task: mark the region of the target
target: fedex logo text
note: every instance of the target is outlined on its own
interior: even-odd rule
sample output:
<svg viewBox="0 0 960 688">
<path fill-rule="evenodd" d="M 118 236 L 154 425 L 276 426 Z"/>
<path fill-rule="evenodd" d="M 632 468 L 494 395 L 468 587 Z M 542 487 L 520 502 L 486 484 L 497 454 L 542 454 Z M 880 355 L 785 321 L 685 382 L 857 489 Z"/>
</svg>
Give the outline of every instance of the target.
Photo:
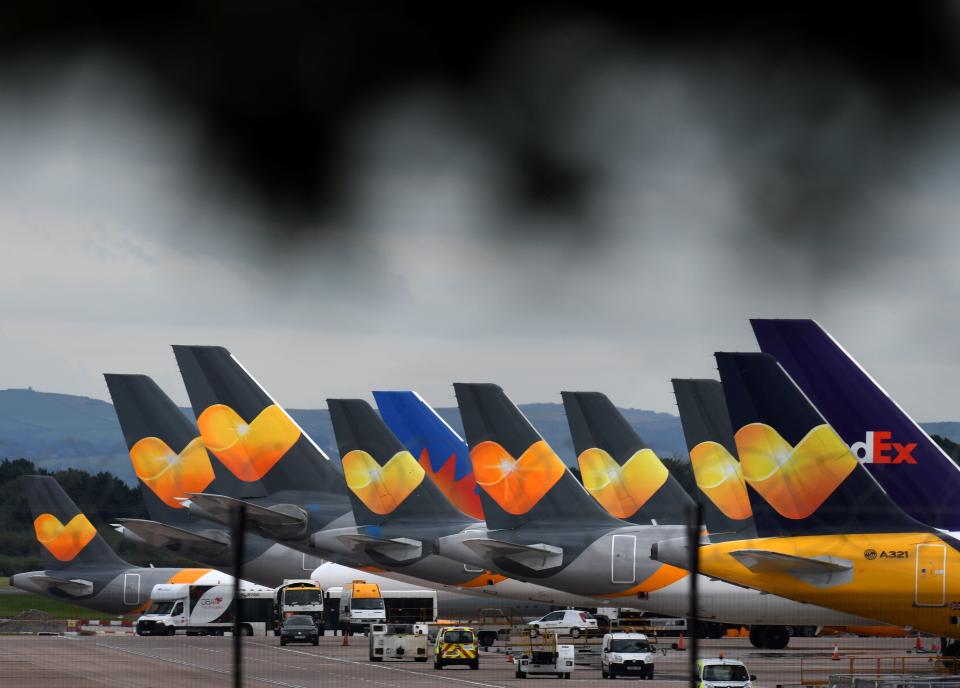
<svg viewBox="0 0 960 688">
<path fill-rule="evenodd" d="M 912 454 L 918 443 L 910 443 L 902 444 L 890 441 L 893 434 L 889 431 L 867 431 L 865 442 L 857 442 L 850 446 L 851 450 L 861 463 L 890 464 L 906 463 L 913 464 L 917 463 Z"/>
</svg>

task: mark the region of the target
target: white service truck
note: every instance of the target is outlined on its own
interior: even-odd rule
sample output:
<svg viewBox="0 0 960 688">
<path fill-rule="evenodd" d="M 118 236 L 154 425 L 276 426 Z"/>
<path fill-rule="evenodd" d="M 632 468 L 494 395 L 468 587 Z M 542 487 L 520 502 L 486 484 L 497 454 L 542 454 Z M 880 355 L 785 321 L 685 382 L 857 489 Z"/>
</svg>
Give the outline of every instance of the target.
<svg viewBox="0 0 960 688">
<path fill-rule="evenodd" d="M 428 633 L 429 629 L 426 623 L 414 624 L 370 624 L 368 661 L 379 662 L 385 659 L 406 660 L 413 660 L 419 662 L 427 662 L 429 642 Z"/>
<path fill-rule="evenodd" d="M 239 604 L 234 600 L 234 584 L 185 584 L 159 584 L 154 586 L 151 596 L 151 607 L 137 619 L 136 629 L 137 635 L 173 635 L 179 632 L 191 635 L 220 635 L 233 630 L 236 613 L 240 614 L 240 632 L 244 635 L 264 635 L 274 630 L 275 614 L 275 589 L 247 584 L 241 587 Z"/>
</svg>

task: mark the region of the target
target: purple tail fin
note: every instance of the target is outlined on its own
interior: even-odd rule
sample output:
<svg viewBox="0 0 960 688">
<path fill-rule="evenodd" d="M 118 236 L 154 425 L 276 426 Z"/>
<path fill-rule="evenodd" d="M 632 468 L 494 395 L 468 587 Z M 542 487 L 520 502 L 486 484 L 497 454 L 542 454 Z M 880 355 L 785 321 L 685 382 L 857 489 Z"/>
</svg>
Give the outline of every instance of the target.
<svg viewBox="0 0 960 688">
<path fill-rule="evenodd" d="M 750 321 L 762 351 L 774 356 L 895 502 L 910 515 L 928 526 L 954 531 L 960 530 L 960 502 L 955 498 L 960 492 L 960 469 L 940 448 L 824 329 L 812 320 L 758 320 Z"/>
</svg>

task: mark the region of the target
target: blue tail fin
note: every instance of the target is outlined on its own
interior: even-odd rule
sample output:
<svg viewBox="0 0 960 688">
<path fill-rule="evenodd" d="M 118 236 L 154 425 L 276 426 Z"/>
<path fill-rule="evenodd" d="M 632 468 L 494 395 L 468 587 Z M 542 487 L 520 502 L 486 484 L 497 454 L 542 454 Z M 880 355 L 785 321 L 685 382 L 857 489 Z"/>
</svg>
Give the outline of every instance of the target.
<svg viewBox="0 0 960 688">
<path fill-rule="evenodd" d="M 955 531 L 960 529 L 960 469 L 927 434 L 896 403 L 825 330 L 812 320 L 751 320 L 752 325 L 761 349 L 776 358 L 896 503 L 914 518 L 932 527 Z"/>
<path fill-rule="evenodd" d="M 459 510 L 473 518 L 483 520 L 484 516 L 466 442 L 414 391 L 373 391 L 374 396 L 382 419 L 400 441 L 417 459 L 429 476 Z"/>
<path fill-rule="evenodd" d="M 755 493 L 750 494 L 758 536 L 843 533 L 923 531 L 927 529 L 900 510 L 858 461 L 840 437 L 825 421 L 773 357 L 765 354 L 716 353 L 716 357 L 745 480 Z"/>
</svg>

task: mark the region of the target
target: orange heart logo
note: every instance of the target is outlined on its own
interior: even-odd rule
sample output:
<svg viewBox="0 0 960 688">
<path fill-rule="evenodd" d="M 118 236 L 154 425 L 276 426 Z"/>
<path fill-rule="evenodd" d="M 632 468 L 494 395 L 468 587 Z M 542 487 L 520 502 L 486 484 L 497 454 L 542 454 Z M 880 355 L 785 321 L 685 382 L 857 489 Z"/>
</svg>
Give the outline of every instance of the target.
<svg viewBox="0 0 960 688">
<path fill-rule="evenodd" d="M 277 405 L 268 406 L 249 423 L 244 420 L 230 407 L 222 404 L 215 404 L 204 410 L 198 418 L 198 425 L 202 438 L 208 449 L 240 480 L 250 482 L 262 478 L 290 450 L 300 437 L 300 430 L 288 415 Z"/>
<path fill-rule="evenodd" d="M 96 530 L 84 514 L 79 513 L 64 526 L 56 516 L 48 513 L 43 513 L 34 520 L 34 527 L 37 540 L 59 561 L 67 562 L 73 560 L 97 534 Z"/>
<path fill-rule="evenodd" d="M 545 441 L 540 440 L 528 447 L 519 459 L 515 459 L 498 443 L 490 441 L 483 442 L 470 449 L 476 482 L 500 507 L 510 514 L 519 515 L 529 512 L 539 501 L 560 479 L 566 471 L 566 466 Z"/>
<path fill-rule="evenodd" d="M 711 500 L 724 515 L 733 520 L 743 520 L 752 516 L 752 511 L 743 474 L 740 463 L 732 456 L 723 445 L 712 441 L 705 441 L 695 446 L 690 452 L 690 458 L 696 482 L 701 491 Z"/>
<path fill-rule="evenodd" d="M 353 493 L 374 513 L 384 515 L 391 513 L 422 483 L 426 472 L 408 451 L 397 452 L 382 468 L 369 453 L 361 450 L 354 450 L 347 453 L 342 459 L 345 481 Z"/>
<path fill-rule="evenodd" d="M 201 437 L 194 438 L 179 454 L 175 452 L 161 439 L 154 437 L 147 437 L 138 441 L 130 450 L 131 461 L 137 477 L 166 505 L 176 509 L 183 508 L 183 504 L 176 498 L 184 498 L 189 493 L 203 492 L 215 477 L 212 465 Z"/>
<path fill-rule="evenodd" d="M 642 449 L 633 454 L 621 467 L 608 452 L 599 448 L 590 448 L 579 454 L 578 461 L 584 486 L 611 515 L 624 519 L 632 516 L 664 485 L 669 476 L 668 470 L 652 450 L 648 448 Z"/>
<path fill-rule="evenodd" d="M 745 480 L 782 516 L 793 519 L 803 519 L 813 514 L 857 466 L 858 462 L 847 446 L 831 427 L 825 424 L 813 428 L 794 448 L 771 427 L 760 422 L 744 426 L 736 433 L 735 438 Z"/>
</svg>

